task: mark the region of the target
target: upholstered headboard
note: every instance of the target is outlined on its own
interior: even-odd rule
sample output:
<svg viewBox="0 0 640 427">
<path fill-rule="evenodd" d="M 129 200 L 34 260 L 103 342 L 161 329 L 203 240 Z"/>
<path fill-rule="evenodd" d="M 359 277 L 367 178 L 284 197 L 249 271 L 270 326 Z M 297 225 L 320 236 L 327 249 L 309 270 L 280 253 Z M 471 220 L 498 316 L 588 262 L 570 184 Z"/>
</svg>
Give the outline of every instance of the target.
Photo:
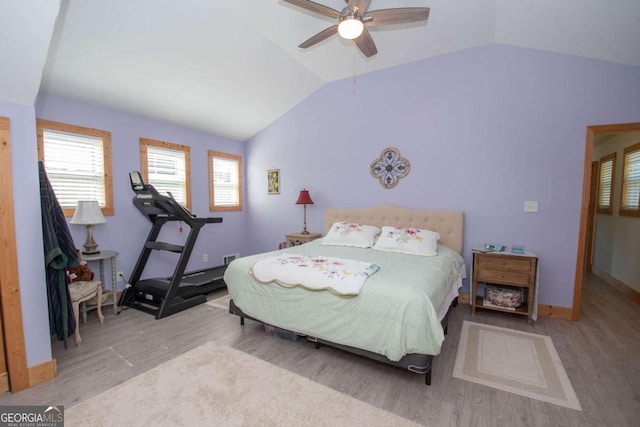
<svg viewBox="0 0 640 427">
<path fill-rule="evenodd" d="M 342 221 L 358 223 L 368 225 L 410 227 L 430 230 L 440 233 L 439 243 L 461 253 L 463 244 L 463 233 L 464 215 L 462 211 L 420 210 L 399 207 L 391 205 L 380 205 L 367 208 L 345 209 L 325 209 L 324 234 L 328 232 L 334 222 Z"/>
</svg>

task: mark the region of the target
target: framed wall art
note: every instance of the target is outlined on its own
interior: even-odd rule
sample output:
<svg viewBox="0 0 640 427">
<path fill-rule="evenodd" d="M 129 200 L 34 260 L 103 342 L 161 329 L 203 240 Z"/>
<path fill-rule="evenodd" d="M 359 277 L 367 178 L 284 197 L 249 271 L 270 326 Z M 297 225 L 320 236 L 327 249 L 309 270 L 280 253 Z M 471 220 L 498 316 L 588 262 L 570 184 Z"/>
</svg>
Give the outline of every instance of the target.
<svg viewBox="0 0 640 427">
<path fill-rule="evenodd" d="M 268 194 L 280 194 L 280 169 L 269 169 L 267 173 L 267 184 L 268 182 L 267 191 Z"/>
<path fill-rule="evenodd" d="M 383 150 L 379 158 L 373 160 L 370 166 L 370 172 L 373 177 L 379 180 L 380 184 L 386 189 L 390 189 L 396 186 L 401 178 L 405 177 L 409 174 L 410 168 L 410 162 L 401 156 L 397 148 L 389 147 Z"/>
</svg>

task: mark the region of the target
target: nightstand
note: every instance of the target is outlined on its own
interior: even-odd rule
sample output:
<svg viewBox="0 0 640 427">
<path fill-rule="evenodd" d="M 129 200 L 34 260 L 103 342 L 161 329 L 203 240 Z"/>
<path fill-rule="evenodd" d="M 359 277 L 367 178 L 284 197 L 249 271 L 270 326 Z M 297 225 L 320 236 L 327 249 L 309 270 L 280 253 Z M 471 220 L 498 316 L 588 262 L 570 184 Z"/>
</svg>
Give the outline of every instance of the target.
<svg viewBox="0 0 640 427">
<path fill-rule="evenodd" d="M 287 247 L 298 246 L 312 241 L 316 239 L 321 237 L 321 234 L 317 233 L 313 233 L 305 234 L 299 232 L 297 233 L 289 233 L 285 235 L 287 244 Z"/>
<path fill-rule="evenodd" d="M 480 308 L 518 314 L 527 316 L 529 325 L 534 317 L 536 298 L 538 257 L 529 251 L 524 254 L 514 254 L 507 252 L 485 252 L 473 249 L 472 253 L 473 259 L 473 270 L 471 284 L 471 294 L 472 316 L 475 315 L 476 308 Z M 489 306 L 485 305 L 482 296 L 477 295 L 478 282 L 501 285 L 508 289 L 523 289 L 526 303 L 514 309 L 504 308 L 493 305 Z"/>
<path fill-rule="evenodd" d="M 103 294 L 102 308 L 106 305 L 113 305 L 114 315 L 118 313 L 117 300 L 117 282 L 116 263 L 117 251 L 109 250 L 102 250 L 95 254 L 83 254 L 82 259 L 88 262 L 99 261 L 100 280 L 102 281 Z M 110 259 L 111 273 L 111 277 L 112 281 L 111 286 L 111 291 L 106 290 L 104 260 Z M 87 310 L 95 308 L 96 304 L 87 304 L 83 306 L 82 314 L 84 323 L 86 323 L 86 314 Z"/>
</svg>

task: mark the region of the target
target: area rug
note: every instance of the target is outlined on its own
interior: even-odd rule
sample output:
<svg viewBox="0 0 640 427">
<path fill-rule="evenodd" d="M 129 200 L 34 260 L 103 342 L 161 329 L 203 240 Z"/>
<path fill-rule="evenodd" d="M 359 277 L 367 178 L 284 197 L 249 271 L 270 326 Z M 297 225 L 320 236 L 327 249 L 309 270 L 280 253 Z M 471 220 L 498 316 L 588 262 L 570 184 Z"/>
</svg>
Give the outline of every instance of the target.
<svg viewBox="0 0 640 427">
<path fill-rule="evenodd" d="M 209 301 L 205 303 L 207 305 L 224 309 L 229 309 L 229 301 L 231 300 L 231 296 L 230 295 L 226 295 L 210 301 Z"/>
<path fill-rule="evenodd" d="M 209 342 L 106 391 L 65 411 L 65 426 L 287 426 L 302 425 L 313 426 L 417 426 L 413 422 L 305 378 L 247 354 L 214 342 Z"/>
<path fill-rule="evenodd" d="M 581 411 L 581 406 L 561 361 L 550 337 L 521 331 L 464 321 L 453 373 L 454 377 L 546 402 Z"/>
</svg>

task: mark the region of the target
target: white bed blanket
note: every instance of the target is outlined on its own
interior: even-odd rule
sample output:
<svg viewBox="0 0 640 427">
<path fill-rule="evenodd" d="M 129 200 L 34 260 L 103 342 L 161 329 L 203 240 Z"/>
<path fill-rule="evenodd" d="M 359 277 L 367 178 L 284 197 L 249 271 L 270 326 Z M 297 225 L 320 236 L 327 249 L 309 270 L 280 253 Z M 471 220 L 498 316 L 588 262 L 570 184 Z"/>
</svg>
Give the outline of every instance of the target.
<svg viewBox="0 0 640 427">
<path fill-rule="evenodd" d="M 321 256 L 308 256 L 299 254 L 284 253 L 257 260 L 251 267 L 251 273 L 257 281 L 264 283 L 275 282 L 282 286 L 289 287 L 302 287 L 312 290 L 327 290 L 338 295 L 349 296 L 354 296 L 359 294 L 363 287 L 367 278 L 379 270 L 379 266 L 374 263 L 341 258 Z"/>
</svg>

